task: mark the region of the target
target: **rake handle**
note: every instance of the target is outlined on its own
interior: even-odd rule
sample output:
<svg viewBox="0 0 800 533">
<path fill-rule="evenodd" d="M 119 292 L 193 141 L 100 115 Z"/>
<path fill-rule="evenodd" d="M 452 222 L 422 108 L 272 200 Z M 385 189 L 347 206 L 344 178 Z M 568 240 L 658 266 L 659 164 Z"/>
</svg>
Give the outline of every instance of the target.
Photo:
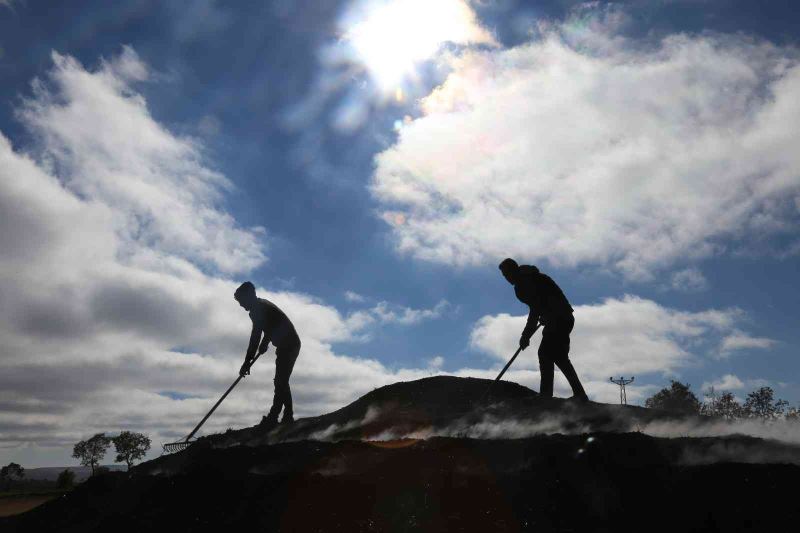
<svg viewBox="0 0 800 533">
<path fill-rule="evenodd" d="M 512 364 L 516 358 L 521 352 L 522 351 L 522 347 L 520 346 L 509 361 L 504 367 L 494 381 L 493 384 L 500 380 L 504 374 Z"/>
<path fill-rule="evenodd" d="M 512 357 L 504 367 L 499 374 L 495 379 L 489 386 L 481 399 L 482 402 L 486 397 L 495 383 L 498 382 L 513 363 L 514 361 L 523 349 L 521 345 L 516 351 Z M 539 328 L 541 324 L 537 324 L 533 331 L 532 336 Z"/>
<path fill-rule="evenodd" d="M 198 424 L 186 438 L 184 442 L 188 442 L 193 436 L 213 413 L 235 387 L 244 376 L 240 375 L 237 378 L 212 408 Z M 258 352 L 250 364 L 251 367 L 257 360 L 257 359 L 262 355 Z"/>
</svg>

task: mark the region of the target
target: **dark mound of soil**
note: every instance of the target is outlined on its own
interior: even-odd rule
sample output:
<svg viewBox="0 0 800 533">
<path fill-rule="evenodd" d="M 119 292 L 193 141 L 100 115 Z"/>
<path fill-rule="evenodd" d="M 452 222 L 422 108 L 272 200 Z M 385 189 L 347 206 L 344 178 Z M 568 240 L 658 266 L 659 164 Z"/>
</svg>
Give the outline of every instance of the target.
<svg viewBox="0 0 800 533">
<path fill-rule="evenodd" d="M 674 415 L 638 407 L 595 403 L 577 404 L 564 399 L 542 398 L 534 391 L 516 383 L 501 381 L 492 385 L 492 380 L 449 376 L 437 376 L 409 382 L 402 382 L 378 388 L 345 407 L 328 414 L 298 420 L 290 427 L 279 427 L 268 434 L 261 433 L 256 427 L 205 437 L 198 440 L 217 448 L 242 444 L 255 446 L 300 440 L 379 440 L 441 436 L 478 437 L 521 436 L 528 435 L 496 434 L 492 431 L 499 421 L 513 419 L 517 425 L 540 426 L 548 428 L 547 432 L 578 433 L 603 431 L 626 432 L 655 419 L 665 420 Z"/>
<path fill-rule="evenodd" d="M 389 440 L 306 440 L 313 434 L 362 436 L 470 423 L 482 423 L 503 412 L 528 421 L 560 417 L 577 426 L 613 427 L 636 418 L 664 416 L 643 409 L 542 399 L 528 389 L 509 383 L 499 383 L 490 403 L 475 404 L 485 390 L 486 379 L 433 378 L 379 388 L 339 411 L 299 422 L 294 427 L 259 436 L 253 428 L 205 438 L 182 452 L 143 463 L 128 473 L 109 473 L 92 478 L 67 495 L 17 517 L 0 520 L 0 532 L 216 531 L 481 531 L 610 531 L 622 528 L 651 531 L 761 531 L 798 522 L 800 516 L 794 491 L 800 471 L 800 448 L 749 437 L 663 439 L 632 432 L 591 431 L 580 434 L 550 434 L 517 439 L 434 438 Z"/>
</svg>

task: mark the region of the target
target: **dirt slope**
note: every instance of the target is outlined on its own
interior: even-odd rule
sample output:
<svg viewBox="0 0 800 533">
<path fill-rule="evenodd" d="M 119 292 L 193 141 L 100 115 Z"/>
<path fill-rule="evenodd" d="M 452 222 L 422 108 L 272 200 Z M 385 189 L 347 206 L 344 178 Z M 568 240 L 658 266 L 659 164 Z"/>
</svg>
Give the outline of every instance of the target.
<svg viewBox="0 0 800 533">
<path fill-rule="evenodd" d="M 610 531 L 624 527 L 649 531 L 717 531 L 766 530 L 800 520 L 794 493 L 800 466 L 800 452 L 796 447 L 748 437 L 662 439 L 614 429 L 635 420 L 664 415 L 636 408 L 596 405 L 581 406 L 558 400 L 540 400 L 534 392 L 511 383 L 500 385 L 488 407 L 474 404 L 485 388 L 486 380 L 433 378 L 379 388 L 339 411 L 303 421 L 292 429 L 261 436 L 252 428 L 208 437 L 181 453 L 161 457 L 138 466 L 131 474 L 113 473 L 93 478 L 66 496 L 13 519 L 0 520 L 0 531 L 347 531 Z M 388 433 L 433 432 L 430 428 L 467 427 L 473 422 L 479 425 L 502 414 L 516 420 L 558 420 L 558 424 L 574 427 L 574 434 L 546 434 L 517 439 L 442 437 L 386 441 Z M 767 459 L 767 465 L 730 462 L 746 457 Z M 327 440 L 307 440 L 312 434 L 324 434 Z M 378 442 L 361 439 L 382 434 Z"/>
<path fill-rule="evenodd" d="M 543 399 L 534 391 L 515 383 L 503 381 L 496 383 L 486 395 L 491 380 L 448 376 L 437 376 L 409 382 L 401 382 L 376 389 L 343 408 L 328 414 L 299 420 L 289 428 L 279 428 L 265 436 L 254 427 L 207 437 L 200 442 L 210 441 L 214 447 L 243 444 L 257 445 L 298 440 L 380 440 L 437 436 L 469 436 L 473 437 L 518 436 L 511 432 L 496 434 L 491 427 L 505 420 L 514 420 L 518 426 L 541 427 L 544 432 L 579 433 L 591 431 L 629 431 L 654 419 L 667 419 L 671 415 L 637 407 L 594 403 L 578 404 L 560 399 Z"/>
</svg>

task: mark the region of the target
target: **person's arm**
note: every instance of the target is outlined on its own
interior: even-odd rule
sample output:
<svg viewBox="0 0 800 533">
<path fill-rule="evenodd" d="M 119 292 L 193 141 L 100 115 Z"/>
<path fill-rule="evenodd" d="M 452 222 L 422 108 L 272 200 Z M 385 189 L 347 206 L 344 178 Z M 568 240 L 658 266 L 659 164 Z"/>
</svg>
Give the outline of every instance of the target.
<svg viewBox="0 0 800 533">
<path fill-rule="evenodd" d="M 531 306 L 526 324 L 526 325 L 522 332 L 519 344 L 523 350 L 529 346 L 531 338 L 539 322 L 540 316 L 538 312 L 533 308 Z"/>
<path fill-rule="evenodd" d="M 262 354 L 266 352 L 270 343 L 270 341 L 269 337 L 265 334 L 262 340 L 258 349 L 258 355 Z"/>
<path fill-rule="evenodd" d="M 253 359 L 259 346 L 259 343 L 261 339 L 261 328 L 257 327 L 254 322 L 249 343 L 244 362 L 240 370 L 240 377 L 249 374 L 249 369 Z"/>
</svg>

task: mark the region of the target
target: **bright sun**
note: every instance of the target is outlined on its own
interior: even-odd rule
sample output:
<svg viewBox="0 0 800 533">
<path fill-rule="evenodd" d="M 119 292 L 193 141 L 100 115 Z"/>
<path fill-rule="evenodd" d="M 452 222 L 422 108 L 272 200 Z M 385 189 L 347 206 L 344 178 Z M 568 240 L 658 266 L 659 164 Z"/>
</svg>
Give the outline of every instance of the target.
<svg viewBox="0 0 800 533">
<path fill-rule="evenodd" d="M 478 25 L 474 13 L 464 0 L 372 0 L 358 5 L 347 18 L 345 40 L 349 41 L 359 61 L 364 64 L 384 95 L 393 93 L 401 87 L 404 78 L 413 73 L 416 65 L 434 56 L 444 42 L 451 42 L 459 44 L 476 43 L 494 44 L 492 36 Z"/>
</svg>

